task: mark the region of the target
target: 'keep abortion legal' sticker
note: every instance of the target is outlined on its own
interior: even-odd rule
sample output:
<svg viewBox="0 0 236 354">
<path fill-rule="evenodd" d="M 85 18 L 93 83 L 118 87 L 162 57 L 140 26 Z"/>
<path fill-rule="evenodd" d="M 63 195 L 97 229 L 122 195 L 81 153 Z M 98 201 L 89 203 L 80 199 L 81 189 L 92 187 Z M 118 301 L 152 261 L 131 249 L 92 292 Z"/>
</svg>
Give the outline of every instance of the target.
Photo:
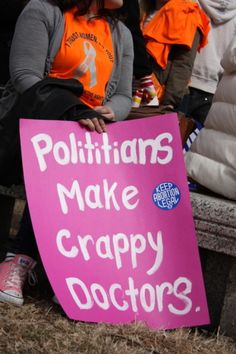
<svg viewBox="0 0 236 354">
<path fill-rule="evenodd" d="M 154 190 L 152 195 L 153 201 L 157 207 L 163 210 L 171 210 L 175 208 L 178 204 L 181 198 L 181 194 L 179 189 L 174 183 L 170 182 L 163 182 L 165 183 L 160 183 Z"/>
</svg>

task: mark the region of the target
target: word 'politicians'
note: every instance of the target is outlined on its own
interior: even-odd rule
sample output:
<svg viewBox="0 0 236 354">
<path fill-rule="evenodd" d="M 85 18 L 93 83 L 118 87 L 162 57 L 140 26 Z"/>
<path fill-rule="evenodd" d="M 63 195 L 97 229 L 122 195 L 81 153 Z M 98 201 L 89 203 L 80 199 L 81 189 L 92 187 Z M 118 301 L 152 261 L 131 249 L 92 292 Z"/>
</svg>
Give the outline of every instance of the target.
<svg viewBox="0 0 236 354">
<path fill-rule="evenodd" d="M 47 158 L 52 154 L 56 162 L 60 165 L 65 166 L 69 164 L 123 164 L 139 164 L 144 165 L 148 163 L 153 164 L 167 164 L 173 159 L 173 149 L 170 144 L 173 140 L 173 136 L 168 132 L 164 132 L 158 135 L 153 139 L 134 138 L 131 140 L 126 140 L 119 143 L 116 141 L 110 143 L 108 134 L 104 133 L 102 135 L 102 142 L 93 141 L 92 137 L 94 138 L 98 135 L 86 132 L 84 141 L 76 139 L 76 135 L 74 133 L 70 133 L 64 141 L 60 140 L 55 142 L 49 134 L 41 133 L 33 136 L 31 140 L 36 154 L 40 170 L 42 172 L 47 169 Z"/>
</svg>

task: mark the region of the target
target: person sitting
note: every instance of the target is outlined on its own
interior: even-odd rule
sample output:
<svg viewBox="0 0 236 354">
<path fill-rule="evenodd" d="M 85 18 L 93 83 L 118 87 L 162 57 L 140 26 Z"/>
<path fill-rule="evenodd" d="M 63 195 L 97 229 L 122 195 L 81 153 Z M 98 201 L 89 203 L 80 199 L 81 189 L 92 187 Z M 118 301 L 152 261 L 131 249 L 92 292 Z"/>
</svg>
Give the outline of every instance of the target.
<svg viewBox="0 0 236 354">
<path fill-rule="evenodd" d="M 236 99 L 235 95 L 236 79 L 236 40 L 234 36 L 223 56 L 221 63 L 224 70 L 223 76 L 218 85 L 214 96 L 212 105 L 207 116 L 204 127 L 194 141 L 190 149 L 185 156 L 187 173 L 190 178 L 204 187 L 229 199 L 236 200 L 236 159 L 235 155 L 236 143 Z"/>
<path fill-rule="evenodd" d="M 201 51 L 197 53 L 194 63 L 193 69 L 188 89 L 189 92 L 185 95 L 178 109 L 180 111 L 193 118 L 198 122 L 203 124 L 206 118 L 212 103 L 213 97 L 216 91 L 217 86 L 222 75 L 223 69 L 220 63 L 226 49 L 234 36 L 236 29 L 236 1 L 230 1 L 213 0 L 198 0 L 199 4 L 211 20 L 211 26 L 208 38 L 208 44 Z"/>
<path fill-rule="evenodd" d="M 10 130 L 10 136 L 14 126 L 14 134 L 18 134 L 19 122 L 19 117 L 43 119 L 50 119 L 79 121 L 80 125 L 88 130 L 102 133 L 106 131 L 106 122 L 110 122 L 125 119 L 131 109 L 132 101 L 133 45 L 131 33 L 123 23 L 118 20 L 116 9 L 123 5 L 123 0 L 30 0 L 18 18 L 12 44 L 10 59 L 10 67 L 11 79 L 6 88 L 3 98 L 0 102 L 0 116 Z M 5 260 L 0 265 L 0 301 L 8 302 L 17 305 L 22 305 L 24 301 L 22 291 L 28 272 L 34 267 L 38 252 L 28 209 L 26 206 L 19 232 L 8 248 Z M 12 142 L 8 139 L 9 144 L 5 144 L 5 150 L 10 151 Z M 0 140 L 0 158 L 4 147 L 1 142 L 6 138 Z M 15 143 L 13 148 L 20 150 L 19 142 Z M 1 163 L 6 160 L 0 159 L 1 171 L 6 168 Z M 33 110 L 36 106 L 35 116 L 30 116 Z"/>
</svg>

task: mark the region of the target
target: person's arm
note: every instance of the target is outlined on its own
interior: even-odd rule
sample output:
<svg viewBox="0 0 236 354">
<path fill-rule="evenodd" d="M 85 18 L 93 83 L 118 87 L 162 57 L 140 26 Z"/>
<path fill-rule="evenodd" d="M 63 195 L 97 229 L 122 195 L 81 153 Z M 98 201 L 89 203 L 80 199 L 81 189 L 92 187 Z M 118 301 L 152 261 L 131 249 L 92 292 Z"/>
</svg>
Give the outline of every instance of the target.
<svg viewBox="0 0 236 354">
<path fill-rule="evenodd" d="M 0 6 L 0 26 L 1 32 L 3 31 L 10 30 L 14 29 L 16 21 L 24 6 L 24 0 L 9 0 L 7 1 L 1 1 Z"/>
<path fill-rule="evenodd" d="M 197 29 L 192 48 L 189 50 L 184 47 L 185 46 L 177 45 L 173 46 L 173 53 L 170 63 L 170 69 L 169 67 L 167 82 L 165 82 L 165 91 L 162 103 L 165 106 L 173 106 L 173 109 L 177 107 L 184 95 L 190 80 L 193 66 L 197 51 L 200 39 L 200 33 Z"/>
<path fill-rule="evenodd" d="M 16 90 L 20 93 L 22 93 L 37 82 L 43 79 L 45 72 L 46 59 L 48 55 L 49 41 L 49 29 L 50 25 L 46 15 L 48 10 L 44 3 L 40 1 L 31 1 L 25 8 L 19 17 L 16 25 L 10 55 L 10 74 L 12 82 Z"/>
<path fill-rule="evenodd" d="M 132 100 L 132 88 L 133 66 L 133 44 L 131 35 L 127 28 L 123 24 L 123 32 L 122 30 L 123 35 L 121 39 L 123 44 L 123 54 L 121 59 L 120 70 L 119 75 L 120 75 L 118 83 L 116 88 L 116 92 L 112 96 L 112 97 L 105 102 L 105 106 L 109 106 L 114 113 L 115 120 L 122 120 L 126 118 L 130 112 Z"/>
</svg>

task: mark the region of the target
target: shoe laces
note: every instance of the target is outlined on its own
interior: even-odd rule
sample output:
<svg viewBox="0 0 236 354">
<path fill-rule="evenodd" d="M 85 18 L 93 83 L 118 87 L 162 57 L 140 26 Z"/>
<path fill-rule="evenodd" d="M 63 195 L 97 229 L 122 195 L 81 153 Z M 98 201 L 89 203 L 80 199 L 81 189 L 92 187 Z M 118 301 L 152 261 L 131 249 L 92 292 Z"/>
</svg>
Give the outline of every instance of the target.
<svg viewBox="0 0 236 354">
<path fill-rule="evenodd" d="M 18 287 L 22 287 L 23 284 L 25 280 L 28 269 L 21 266 L 18 266 L 13 263 L 10 266 L 10 268 L 6 278 L 5 279 L 6 284 L 9 286 Z"/>
</svg>

